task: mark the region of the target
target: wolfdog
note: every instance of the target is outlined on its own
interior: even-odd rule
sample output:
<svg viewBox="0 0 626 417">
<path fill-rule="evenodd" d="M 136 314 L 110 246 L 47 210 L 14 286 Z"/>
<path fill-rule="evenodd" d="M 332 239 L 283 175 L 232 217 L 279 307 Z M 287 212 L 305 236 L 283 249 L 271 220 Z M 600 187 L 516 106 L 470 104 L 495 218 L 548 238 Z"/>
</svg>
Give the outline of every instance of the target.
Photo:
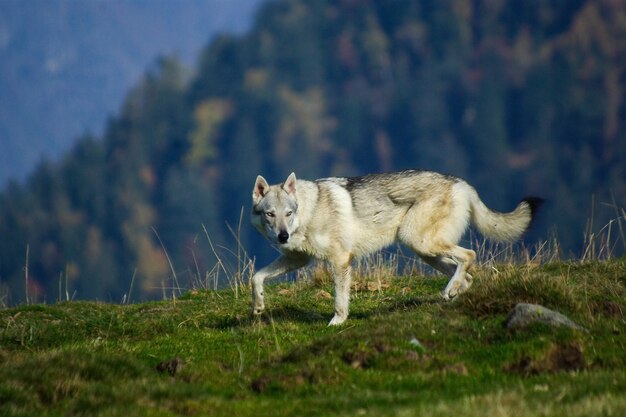
<svg viewBox="0 0 626 417">
<path fill-rule="evenodd" d="M 256 179 L 252 196 L 252 224 L 262 235 L 279 248 L 282 256 L 253 275 L 253 312 L 260 315 L 264 309 L 264 281 L 301 268 L 314 258 L 327 261 L 332 269 L 335 289 L 334 302 L 334 316 L 328 325 L 340 325 L 348 318 L 351 282 L 351 265 L 354 258 L 368 254 L 398 241 L 408 246 L 424 261 L 437 270 L 451 277 L 441 296 L 446 300 L 451 300 L 468 289 L 472 283 L 472 276 L 467 272 L 477 253 L 457 245 L 471 222 L 485 237 L 501 241 L 513 241 L 519 239 L 529 227 L 542 200 L 535 197 L 524 198 L 511 213 L 500 213 L 487 208 L 474 188 L 460 178 L 427 171 L 408 170 L 399 172 L 348 178 L 327 178 L 310 181 L 296 179 L 296 175 L 292 172 L 283 184 L 271 185 L 260 175 Z"/>
</svg>

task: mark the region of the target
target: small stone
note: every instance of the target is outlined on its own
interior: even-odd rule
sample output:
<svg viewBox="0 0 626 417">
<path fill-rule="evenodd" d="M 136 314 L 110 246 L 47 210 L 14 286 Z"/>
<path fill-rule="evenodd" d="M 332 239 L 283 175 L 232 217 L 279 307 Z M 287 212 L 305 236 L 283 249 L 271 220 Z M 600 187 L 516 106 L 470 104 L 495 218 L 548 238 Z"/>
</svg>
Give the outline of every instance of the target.
<svg viewBox="0 0 626 417">
<path fill-rule="evenodd" d="M 419 353 L 422 354 L 426 352 L 426 349 L 417 338 L 413 337 L 409 340 L 409 344 Z"/>
<path fill-rule="evenodd" d="M 509 314 L 503 325 L 509 329 L 516 329 L 526 327 L 533 323 L 541 323 L 553 326 L 563 326 L 582 331 L 587 332 L 586 329 L 580 326 L 564 315 L 558 312 L 549 309 L 540 305 L 524 303 L 518 303 Z"/>
</svg>

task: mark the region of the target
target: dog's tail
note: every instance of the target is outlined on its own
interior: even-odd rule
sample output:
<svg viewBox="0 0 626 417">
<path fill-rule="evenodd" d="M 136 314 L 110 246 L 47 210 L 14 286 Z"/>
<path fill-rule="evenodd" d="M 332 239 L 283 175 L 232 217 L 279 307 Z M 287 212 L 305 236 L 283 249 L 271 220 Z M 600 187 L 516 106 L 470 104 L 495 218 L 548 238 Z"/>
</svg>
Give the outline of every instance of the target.
<svg viewBox="0 0 626 417">
<path fill-rule="evenodd" d="M 535 217 L 540 206 L 543 204 L 544 200 L 538 197 L 528 197 L 523 199 L 512 212 L 506 213 L 502 213 L 489 209 L 480 199 L 477 193 L 473 193 L 471 200 L 471 220 L 475 227 L 485 236 L 492 239 L 500 241 L 514 241 L 520 239 L 530 227 Z"/>
</svg>

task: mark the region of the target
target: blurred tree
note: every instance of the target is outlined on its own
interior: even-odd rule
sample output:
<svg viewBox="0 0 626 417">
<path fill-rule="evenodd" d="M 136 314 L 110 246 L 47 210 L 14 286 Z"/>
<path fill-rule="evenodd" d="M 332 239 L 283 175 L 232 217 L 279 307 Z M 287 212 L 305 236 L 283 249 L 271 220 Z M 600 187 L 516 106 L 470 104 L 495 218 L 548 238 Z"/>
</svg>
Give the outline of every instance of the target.
<svg viewBox="0 0 626 417">
<path fill-rule="evenodd" d="M 281 0 L 266 3 L 250 32 L 242 36 L 222 35 L 206 45 L 193 76 L 174 59 L 159 58 L 128 96 L 118 116 L 112 118 L 102 139 L 85 136 L 61 162 L 43 162 L 26 184 L 11 184 L 0 197 L 0 284 L 10 286 L 15 302 L 23 297 L 25 250 L 29 246 L 31 281 L 40 284 L 50 300 L 57 291 L 59 276 L 67 275 L 79 296 L 118 300 L 128 291 L 130 278 L 137 272 L 136 298 L 159 295 L 174 282 L 163 248 L 167 251 L 178 275 L 199 279 L 215 262 L 202 225 L 218 248 L 236 245 L 227 226 L 238 230 L 242 206 L 247 217 L 252 183 L 258 173 L 277 183 L 293 170 L 301 178 L 361 174 L 374 171 L 411 168 L 438 170 L 468 178 L 492 208 L 508 211 L 524 193 L 543 195 L 552 201 L 538 229 L 544 231 L 556 223 L 565 253 L 579 249 L 593 194 L 597 201 L 611 201 L 611 191 L 619 207 L 625 207 L 626 183 L 625 93 L 626 3 L 600 0 L 513 2 L 473 0 L 376 1 L 368 0 Z M 261 242 L 246 222 L 238 232 L 247 250 L 264 264 L 275 252 Z M 595 211 L 599 228 L 616 215 L 614 208 Z"/>
</svg>

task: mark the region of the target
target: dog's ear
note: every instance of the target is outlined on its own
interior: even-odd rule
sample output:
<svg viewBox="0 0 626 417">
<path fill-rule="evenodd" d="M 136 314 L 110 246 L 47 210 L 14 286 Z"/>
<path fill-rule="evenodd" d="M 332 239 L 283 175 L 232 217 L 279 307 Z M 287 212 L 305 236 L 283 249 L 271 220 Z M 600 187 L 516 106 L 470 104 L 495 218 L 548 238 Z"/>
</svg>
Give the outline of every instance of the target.
<svg viewBox="0 0 626 417">
<path fill-rule="evenodd" d="M 294 194 L 296 190 L 296 177 L 295 173 L 292 172 L 284 183 L 282 188 L 289 194 Z"/>
<path fill-rule="evenodd" d="M 262 175 L 258 175 L 254 186 L 253 193 L 252 197 L 255 204 L 269 192 L 270 185 L 268 183 Z"/>
</svg>

